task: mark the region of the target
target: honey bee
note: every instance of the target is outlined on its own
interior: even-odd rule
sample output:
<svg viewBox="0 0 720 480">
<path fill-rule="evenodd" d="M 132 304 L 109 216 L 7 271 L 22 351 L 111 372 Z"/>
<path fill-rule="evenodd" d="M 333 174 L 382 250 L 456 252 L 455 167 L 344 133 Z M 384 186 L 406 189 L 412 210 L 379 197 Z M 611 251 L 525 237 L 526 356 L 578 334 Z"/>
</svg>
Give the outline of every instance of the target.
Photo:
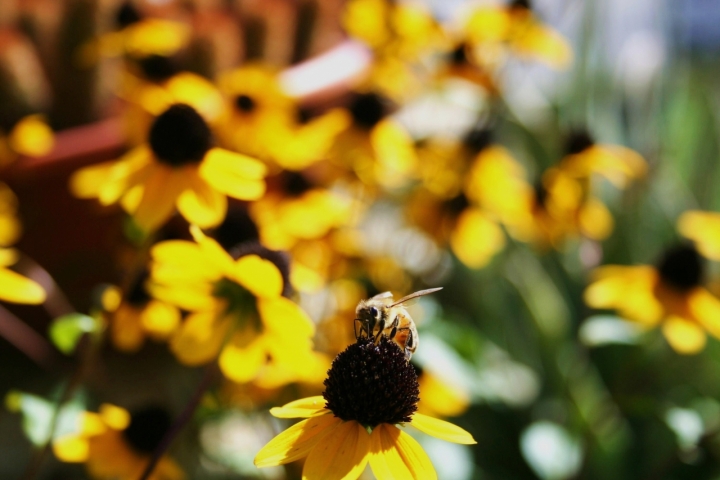
<svg viewBox="0 0 720 480">
<path fill-rule="evenodd" d="M 381 293 L 369 299 L 360 301 L 356 308 L 355 329 L 356 339 L 369 338 L 377 344 L 382 336 L 392 340 L 403 349 L 408 360 L 416 350 L 419 342 L 417 330 L 414 322 L 405 307 L 410 300 L 439 291 L 442 287 L 414 292 L 394 302 L 392 292 Z"/>
</svg>

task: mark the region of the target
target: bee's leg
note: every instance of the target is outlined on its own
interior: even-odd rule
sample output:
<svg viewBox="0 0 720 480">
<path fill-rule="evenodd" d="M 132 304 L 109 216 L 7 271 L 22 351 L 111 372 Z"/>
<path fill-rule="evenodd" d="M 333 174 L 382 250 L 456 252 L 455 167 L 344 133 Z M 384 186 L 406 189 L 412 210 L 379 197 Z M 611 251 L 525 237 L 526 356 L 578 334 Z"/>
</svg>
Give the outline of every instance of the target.
<svg viewBox="0 0 720 480">
<path fill-rule="evenodd" d="M 385 328 L 385 318 L 383 317 L 377 322 L 378 328 L 378 332 L 376 336 L 374 338 L 374 343 L 377 345 L 379 342 L 382 335 L 382 333 Z M 374 332 L 374 327 L 373 329 L 373 334 Z"/>
<path fill-rule="evenodd" d="M 364 329 L 364 327 L 361 320 L 356 318 L 354 322 L 354 335 L 355 333 L 356 340 L 360 338 Z M 358 332 L 358 324 L 360 324 L 360 329 Z"/>
<path fill-rule="evenodd" d="M 392 325 L 392 329 L 388 337 L 391 341 L 396 336 L 398 329 L 399 320 L 399 316 L 396 316 L 393 321 Z"/>
</svg>

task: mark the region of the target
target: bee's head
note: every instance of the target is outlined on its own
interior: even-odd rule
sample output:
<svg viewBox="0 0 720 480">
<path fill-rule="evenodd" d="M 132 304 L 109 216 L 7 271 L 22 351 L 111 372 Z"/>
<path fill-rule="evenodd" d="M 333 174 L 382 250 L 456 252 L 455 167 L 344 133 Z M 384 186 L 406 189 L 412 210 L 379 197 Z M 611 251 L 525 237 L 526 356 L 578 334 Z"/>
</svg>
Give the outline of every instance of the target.
<svg viewBox="0 0 720 480">
<path fill-rule="evenodd" d="M 368 328 L 368 333 L 372 333 L 374 329 L 375 325 L 377 325 L 381 317 L 381 311 L 377 306 L 365 301 L 361 301 L 356 308 L 356 319 Z"/>
</svg>

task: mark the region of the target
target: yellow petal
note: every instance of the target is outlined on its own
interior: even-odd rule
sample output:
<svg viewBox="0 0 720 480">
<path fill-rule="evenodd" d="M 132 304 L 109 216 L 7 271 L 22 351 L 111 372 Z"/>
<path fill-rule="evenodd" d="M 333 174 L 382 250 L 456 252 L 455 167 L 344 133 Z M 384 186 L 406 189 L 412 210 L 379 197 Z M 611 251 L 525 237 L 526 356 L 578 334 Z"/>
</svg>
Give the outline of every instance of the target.
<svg viewBox="0 0 720 480">
<path fill-rule="evenodd" d="M 236 282 L 258 297 L 267 298 L 279 297 L 283 288 L 283 279 L 281 274 L 277 267 L 270 261 L 263 259 L 256 255 L 247 255 L 240 258 L 236 261 L 232 277 Z"/>
<path fill-rule="evenodd" d="M 233 152 L 218 148 L 213 148 L 208 153 L 201 164 L 199 172 L 200 176 L 216 189 L 234 198 L 245 200 L 255 200 L 261 197 L 265 192 L 265 183 L 263 179 L 267 172 L 265 166 L 258 160 Z"/>
<path fill-rule="evenodd" d="M 657 273 L 653 267 L 647 266 L 632 266 L 632 267 L 609 265 L 595 269 L 593 275 L 596 280 L 584 291 L 584 300 L 590 307 L 602 309 L 617 309 L 621 315 L 649 326 L 655 325 L 661 320 L 664 310 L 658 299 L 654 296 L 653 291 L 657 281 Z"/>
<path fill-rule="evenodd" d="M 114 346 L 118 349 L 125 352 L 137 352 L 142 346 L 145 339 L 145 335 L 140 323 L 140 313 L 139 309 L 125 304 L 118 309 L 113 316 L 110 328 L 111 338 Z"/>
<path fill-rule="evenodd" d="M 365 468 L 369 459 L 370 437 L 365 429 L 357 421 L 347 421 L 336 425 L 331 431 L 317 442 L 315 446 L 311 449 L 304 466 L 302 476 L 303 480 L 329 479 L 346 480 L 356 480 Z M 312 417 L 308 422 L 314 419 L 324 417 Z"/>
<path fill-rule="evenodd" d="M 186 25 L 178 22 L 157 18 L 148 18 L 128 26 L 122 31 L 125 51 L 132 56 L 140 58 L 152 55 L 170 56 L 179 50 L 189 39 L 192 30 Z"/>
<path fill-rule="evenodd" d="M 389 186 L 395 186 L 401 184 L 407 176 L 411 174 L 417 163 L 417 156 L 410 135 L 398 124 L 390 120 L 382 120 L 371 130 L 370 139 L 377 159 L 379 171 L 377 177 Z"/>
<path fill-rule="evenodd" d="M 205 263 L 210 265 L 225 275 L 231 275 L 234 268 L 234 261 L 231 255 L 215 240 L 205 235 L 197 225 L 191 225 L 190 231 L 194 239 L 200 247 L 205 258 Z"/>
<path fill-rule="evenodd" d="M 142 327 L 155 339 L 166 339 L 179 327 L 181 317 L 179 311 L 176 307 L 154 300 L 149 302 L 141 313 L 140 320 Z"/>
<path fill-rule="evenodd" d="M 284 297 L 258 299 L 257 306 L 264 325 L 269 333 L 278 337 L 287 338 L 300 343 L 302 339 L 313 337 L 315 330 L 315 326 L 302 308 L 290 300 Z"/>
<path fill-rule="evenodd" d="M 552 67 L 560 69 L 566 68 L 572 63 L 573 57 L 573 52 L 566 38 L 555 31 L 542 25 L 538 22 L 534 20 L 529 20 L 522 27 L 518 29 L 521 33 L 513 38 L 511 43 L 514 50 L 518 55 L 541 61 Z"/>
<path fill-rule="evenodd" d="M 54 135 L 52 130 L 43 119 L 41 115 L 32 115 L 24 118 L 14 126 L 9 136 L 9 142 L 12 149 L 17 152 L 32 157 L 38 157 L 48 154 L 54 145 Z"/>
<path fill-rule="evenodd" d="M 714 212 L 692 211 L 687 211 L 681 215 L 678 221 L 678 230 L 684 236 L 694 241 L 699 251 L 703 256 L 716 261 L 720 260 L 720 213 Z"/>
<path fill-rule="evenodd" d="M 687 296 L 688 307 L 691 314 L 708 332 L 717 338 L 720 338 L 720 300 L 704 288 L 698 287 Z"/>
<path fill-rule="evenodd" d="M 29 304 L 39 304 L 45 302 L 46 294 L 41 285 L 9 269 L 0 268 L 0 300 L 16 303 Z"/>
<path fill-rule="evenodd" d="M 99 413 L 103 421 L 111 428 L 117 430 L 124 430 L 130 424 L 131 418 L 130 413 L 126 410 L 120 407 L 110 404 L 105 403 L 100 406 Z"/>
<path fill-rule="evenodd" d="M 421 414 L 416 412 L 412 417 L 410 424 L 414 427 L 429 435 L 454 443 L 465 444 L 473 444 L 477 443 L 469 432 L 451 423 Z"/>
<path fill-rule="evenodd" d="M 224 342 L 227 332 L 230 327 L 230 322 L 226 320 L 216 321 L 217 313 L 212 311 L 191 313 L 179 329 L 171 338 L 169 344 L 171 350 L 182 364 L 189 365 L 200 365 L 216 359 Z"/>
<path fill-rule="evenodd" d="M 588 198 L 579 211 L 579 216 L 578 221 L 581 232 L 590 239 L 598 240 L 602 240 L 608 237 L 612 232 L 614 225 L 614 221 L 610 213 L 605 205 L 597 199 L 593 198 Z"/>
<path fill-rule="evenodd" d="M 495 254 L 505 246 L 505 237 L 502 229 L 481 210 L 474 208 L 468 208 L 459 216 L 455 230 L 451 233 L 450 242 L 453 251 L 460 261 L 471 268 L 480 268 L 487 264 Z"/>
<path fill-rule="evenodd" d="M 208 228 L 220 224 L 225 217 L 227 210 L 227 198 L 224 194 L 217 191 L 212 188 L 203 180 L 194 175 L 190 188 L 182 192 L 177 202 L 178 209 L 183 216 L 187 219 L 189 223 L 197 225 L 202 228 Z"/>
<path fill-rule="evenodd" d="M 176 202 L 181 193 L 188 187 L 188 172 L 183 169 L 177 169 L 163 166 L 155 169 L 152 176 L 146 180 L 140 202 L 135 210 L 130 212 L 140 228 L 147 231 L 153 231 L 167 221 L 174 212 Z"/>
<path fill-rule="evenodd" d="M 258 336 L 248 343 L 244 341 L 228 343 L 223 349 L 219 358 L 219 365 L 224 375 L 229 379 L 235 382 L 242 383 L 248 382 L 256 377 L 261 368 L 266 362 L 267 350 L 263 336 Z"/>
<path fill-rule="evenodd" d="M 105 181 L 109 178 L 110 174 L 116 163 L 115 161 L 110 161 L 86 167 L 75 172 L 70 178 L 70 189 L 73 195 L 79 198 L 89 198 L 98 197 Z"/>
<path fill-rule="evenodd" d="M 375 477 L 379 479 L 410 480 L 433 480 L 438 478 L 429 458 L 420 445 L 411 436 L 392 425 L 381 424 L 374 428 L 370 437 L 370 455 L 369 462 Z"/>
<path fill-rule="evenodd" d="M 74 434 L 67 434 L 53 440 L 52 445 L 53 452 L 58 459 L 64 462 L 73 463 L 77 463 L 86 461 L 89 455 L 89 446 L 87 438 Z"/>
<path fill-rule="evenodd" d="M 315 415 L 325 408 L 326 400 L 321 396 L 314 396 L 297 400 L 286 404 L 281 407 L 277 407 L 270 409 L 270 413 L 277 418 L 306 418 Z"/>
<path fill-rule="evenodd" d="M 214 309 L 218 305 L 218 301 L 212 296 L 212 286 L 208 284 L 184 285 L 180 286 L 164 285 L 156 283 L 148 283 L 147 288 L 148 292 L 154 297 L 158 299 L 189 311 L 206 311 Z"/>
<path fill-rule="evenodd" d="M 333 415 L 329 413 L 325 415 L 310 418 L 297 423 L 275 437 L 257 453 L 253 463 L 258 467 L 264 467 L 282 465 L 305 457 L 318 441 L 342 421 Z"/>
<path fill-rule="evenodd" d="M 663 334 L 670 345 L 675 351 L 681 354 L 696 354 L 703 350 L 707 341 L 705 331 L 696 324 L 683 318 L 676 316 L 670 316 L 663 322 L 662 329 Z"/>
</svg>

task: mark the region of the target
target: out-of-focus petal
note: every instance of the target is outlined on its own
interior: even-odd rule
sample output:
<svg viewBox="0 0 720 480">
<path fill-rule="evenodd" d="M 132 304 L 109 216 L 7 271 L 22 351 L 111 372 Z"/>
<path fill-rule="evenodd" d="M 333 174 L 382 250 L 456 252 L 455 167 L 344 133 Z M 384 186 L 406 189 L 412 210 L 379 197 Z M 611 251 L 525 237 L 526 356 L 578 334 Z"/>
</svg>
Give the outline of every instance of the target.
<svg viewBox="0 0 720 480">
<path fill-rule="evenodd" d="M 25 117 L 17 123 L 10 133 L 8 141 L 12 149 L 17 152 L 32 157 L 37 157 L 45 155 L 53 148 L 54 142 L 54 135 L 52 130 L 40 115 L 31 115 Z"/>
<path fill-rule="evenodd" d="M 256 255 L 246 255 L 237 260 L 232 273 L 232 278 L 237 282 L 256 296 L 263 298 L 270 298 L 279 297 L 283 288 L 283 279 L 281 274 L 277 267 L 270 261 L 263 259 Z"/>
<path fill-rule="evenodd" d="M 450 244 L 453 251 L 460 261 L 472 268 L 480 268 L 487 264 L 493 256 L 505 246 L 505 236 L 500 226 L 480 210 L 475 208 L 468 208 L 459 216 L 455 230 L 451 233 Z"/>
<path fill-rule="evenodd" d="M 29 304 L 39 304 L 44 302 L 46 298 L 46 294 L 42 286 L 34 281 L 8 269 L 0 268 L 0 300 L 16 303 Z"/>
<path fill-rule="evenodd" d="M 703 350 L 705 346 L 707 338 L 704 330 L 698 325 L 686 319 L 676 316 L 670 316 L 662 323 L 662 330 L 663 334 L 670 345 L 675 351 L 681 354 L 696 354 Z"/>
<path fill-rule="evenodd" d="M 654 288 L 658 280 L 657 272 L 650 266 L 620 266 L 611 265 L 597 268 L 593 274 L 594 280 L 587 288 L 584 293 L 585 302 L 591 307 L 601 309 L 617 309 L 620 314 L 628 318 L 650 326 L 657 324 L 661 320 L 664 310 L 662 305 L 653 294 Z"/>
<path fill-rule="evenodd" d="M 683 213 L 678 220 L 678 229 L 681 234 L 694 242 L 698 250 L 703 256 L 716 261 L 720 260 L 720 213 L 699 211 L 694 210 Z"/>
<path fill-rule="evenodd" d="M 215 226 L 222 222 L 225 217 L 227 210 L 227 197 L 222 193 L 210 187 L 207 183 L 196 176 L 192 177 L 190 187 L 181 193 L 177 201 L 177 207 L 181 214 L 187 219 L 189 223 L 197 225 L 202 228 L 206 228 Z"/>
<path fill-rule="evenodd" d="M 255 200 L 261 197 L 265 192 L 265 183 L 263 179 L 266 174 L 266 168 L 261 162 L 250 157 L 218 148 L 212 148 L 207 154 L 200 167 L 200 176 L 216 189 L 234 198 L 245 200 Z"/>
<path fill-rule="evenodd" d="M 216 320 L 217 313 L 212 311 L 194 313 L 189 315 L 179 329 L 171 338 L 169 344 L 171 350 L 182 364 L 189 365 L 199 365 L 215 360 L 225 340 L 231 322 Z"/>
</svg>

